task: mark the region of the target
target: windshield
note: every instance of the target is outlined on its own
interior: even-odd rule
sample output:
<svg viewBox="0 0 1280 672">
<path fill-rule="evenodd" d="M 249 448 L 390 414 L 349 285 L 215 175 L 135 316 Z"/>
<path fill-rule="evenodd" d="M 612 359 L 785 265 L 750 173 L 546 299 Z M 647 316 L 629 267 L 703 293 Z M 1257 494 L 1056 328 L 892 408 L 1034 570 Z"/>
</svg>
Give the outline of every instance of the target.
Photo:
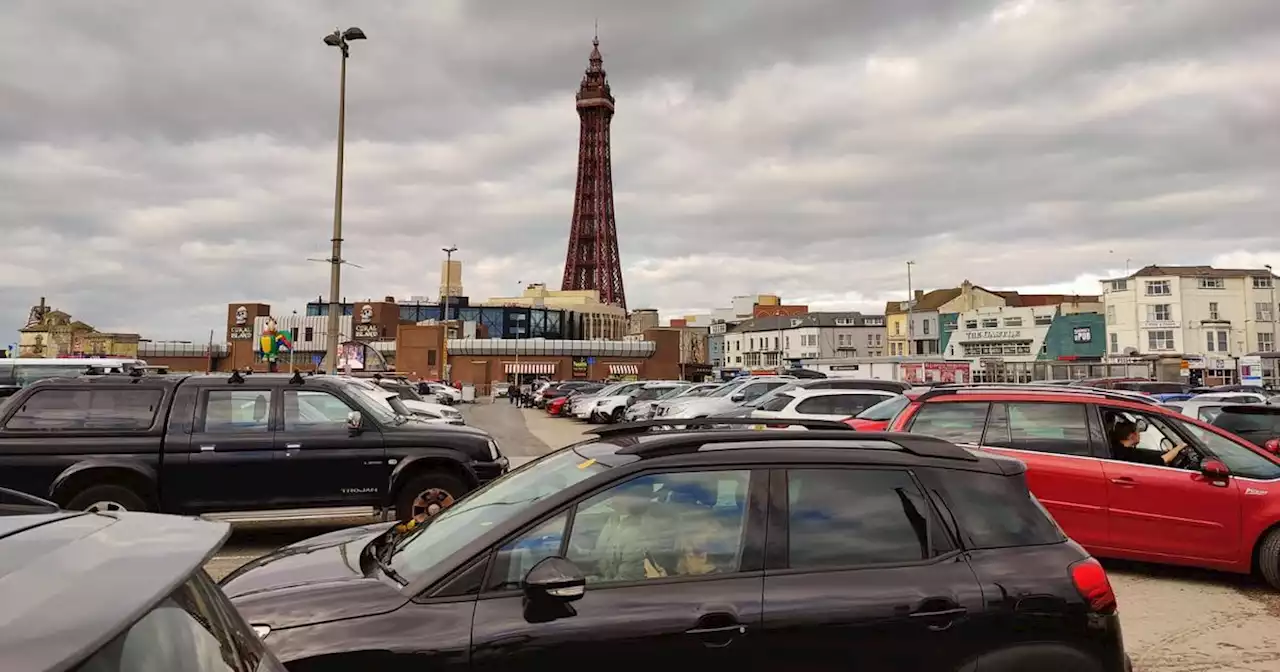
<svg viewBox="0 0 1280 672">
<path fill-rule="evenodd" d="M 627 384 L 621 383 L 614 383 L 601 388 L 592 390 L 590 389 L 584 390 L 579 393 L 585 396 L 611 396 L 618 394 L 618 390 L 622 389 Z"/>
<path fill-rule="evenodd" d="M 708 397 L 723 397 L 728 396 L 747 382 L 746 380 L 738 382 L 727 384 L 717 389 L 706 395 Z"/>
<path fill-rule="evenodd" d="M 360 384 L 350 383 L 343 386 L 346 392 L 352 396 L 362 409 L 379 421 L 385 423 L 397 423 L 397 416 L 407 416 L 408 412 L 402 413 L 396 410 L 394 404 L 398 405 L 403 409 L 403 405 L 397 398 L 393 403 L 381 395 L 386 394 L 380 391 L 376 392 Z"/>
<path fill-rule="evenodd" d="M 428 524 L 401 541 L 389 556 L 389 563 L 395 572 L 410 579 L 445 559 L 497 526 L 523 513 L 534 502 L 557 493 L 607 469 L 604 465 L 583 457 L 569 448 L 516 470 L 469 495 L 431 520 Z"/>
<path fill-rule="evenodd" d="M 664 400 L 673 399 L 690 393 L 690 387 L 678 387 L 668 390 L 657 398 L 657 400 Z"/>
<path fill-rule="evenodd" d="M 778 387 L 760 396 L 741 405 L 745 408 L 756 408 L 776 397 L 778 395 L 802 387 L 800 383 L 791 382 Z"/>
<path fill-rule="evenodd" d="M 909 399 L 904 395 L 898 395 L 876 404 L 868 408 L 856 416 L 857 419 L 876 421 L 889 421 L 908 405 Z"/>
</svg>

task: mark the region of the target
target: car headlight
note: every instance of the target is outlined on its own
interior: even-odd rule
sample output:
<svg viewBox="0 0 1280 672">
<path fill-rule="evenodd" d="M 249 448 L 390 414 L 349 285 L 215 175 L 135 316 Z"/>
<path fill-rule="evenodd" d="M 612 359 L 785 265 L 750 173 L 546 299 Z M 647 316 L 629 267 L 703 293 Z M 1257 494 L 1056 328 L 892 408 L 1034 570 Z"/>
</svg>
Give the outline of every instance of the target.
<svg viewBox="0 0 1280 672">
<path fill-rule="evenodd" d="M 498 460 L 501 456 L 500 450 L 496 441 L 491 439 L 488 443 L 488 446 L 491 460 L 494 461 Z"/>
</svg>

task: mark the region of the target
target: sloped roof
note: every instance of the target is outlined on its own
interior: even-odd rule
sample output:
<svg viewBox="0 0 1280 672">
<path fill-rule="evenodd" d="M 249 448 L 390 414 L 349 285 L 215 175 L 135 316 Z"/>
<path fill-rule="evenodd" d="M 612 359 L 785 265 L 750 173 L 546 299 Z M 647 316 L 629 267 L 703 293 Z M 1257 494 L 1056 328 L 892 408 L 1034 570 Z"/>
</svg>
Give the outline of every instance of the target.
<svg viewBox="0 0 1280 672">
<path fill-rule="evenodd" d="M 1272 272 L 1266 269 L 1217 269 L 1210 266 L 1199 265 L 1191 266 L 1171 266 L 1149 265 L 1138 270 L 1128 277 L 1202 277 L 1221 278 L 1268 277 L 1275 277 Z"/>
<path fill-rule="evenodd" d="M 841 326 L 850 327 L 867 326 L 882 327 L 883 316 L 875 315 L 866 315 L 856 311 L 838 311 L 834 312 L 812 312 L 802 315 L 767 316 L 748 319 L 728 328 L 727 332 L 740 333 L 783 330 L 793 328 L 816 327 L 832 327 Z M 837 320 L 853 319 L 854 325 L 838 325 Z M 872 325 L 864 324 L 868 318 L 875 318 L 879 323 Z M 792 327 L 793 320 L 798 322 Z"/>
<path fill-rule="evenodd" d="M 1075 295 L 1053 294 L 1024 294 L 1019 296 L 1020 302 L 1020 306 L 1028 307 L 1035 306 L 1047 306 L 1065 304 L 1092 303 L 1097 303 L 1101 302 L 1101 298 L 1096 295 Z"/>
</svg>

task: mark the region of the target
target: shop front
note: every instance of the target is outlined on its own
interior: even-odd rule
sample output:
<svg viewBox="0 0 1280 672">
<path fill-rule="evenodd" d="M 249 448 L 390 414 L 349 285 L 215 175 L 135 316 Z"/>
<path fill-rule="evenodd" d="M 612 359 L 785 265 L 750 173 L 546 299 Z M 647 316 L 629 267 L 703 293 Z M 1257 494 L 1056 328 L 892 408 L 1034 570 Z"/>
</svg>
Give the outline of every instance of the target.
<svg viewBox="0 0 1280 672">
<path fill-rule="evenodd" d="M 495 382 L 522 383 L 538 379 L 557 380 L 623 381 L 653 379 L 676 379 L 680 376 L 678 332 L 659 330 L 646 331 L 643 340 L 592 341 L 539 339 L 449 339 L 448 348 L 453 381 L 477 385 L 477 394 L 484 395 Z"/>
</svg>

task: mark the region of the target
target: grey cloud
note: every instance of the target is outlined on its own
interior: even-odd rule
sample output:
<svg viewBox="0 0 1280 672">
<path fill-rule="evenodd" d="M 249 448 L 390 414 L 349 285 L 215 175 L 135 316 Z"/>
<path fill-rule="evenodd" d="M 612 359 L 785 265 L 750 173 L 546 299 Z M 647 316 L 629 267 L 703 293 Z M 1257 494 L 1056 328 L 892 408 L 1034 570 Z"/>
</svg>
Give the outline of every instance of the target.
<svg viewBox="0 0 1280 672">
<path fill-rule="evenodd" d="M 458 244 L 467 288 L 474 297 L 510 294 L 518 281 L 558 283 L 571 210 L 578 128 L 572 96 L 584 68 L 595 14 L 618 105 L 613 149 L 619 232 L 630 303 L 686 312 L 722 304 L 732 295 L 771 290 L 828 307 L 873 309 L 906 292 L 903 261 L 917 260 L 916 287 L 947 286 L 966 278 L 987 286 L 1052 285 L 1142 262 L 1198 262 L 1241 251 L 1275 255 L 1278 132 L 1280 6 L 1265 0 L 911 2 L 612 2 L 459 0 L 354 6 L 344 2 L 74 3 L 15 0 L 0 8 L 5 24 L 25 27 L 0 44 L 0 59 L 23 67 L 0 70 L 0 210 L 7 245 L 0 261 L 0 317 L 16 325 L 39 295 L 99 327 L 135 328 L 152 337 L 200 338 L 222 321 L 226 301 L 263 300 L 290 311 L 327 290 L 327 267 L 305 259 L 327 256 L 332 213 L 338 55 L 319 41 L 334 26 L 360 25 L 372 39 L 354 46 L 350 67 L 344 257 L 365 267 L 343 274 L 347 298 L 434 293 L 442 245 Z"/>
</svg>

